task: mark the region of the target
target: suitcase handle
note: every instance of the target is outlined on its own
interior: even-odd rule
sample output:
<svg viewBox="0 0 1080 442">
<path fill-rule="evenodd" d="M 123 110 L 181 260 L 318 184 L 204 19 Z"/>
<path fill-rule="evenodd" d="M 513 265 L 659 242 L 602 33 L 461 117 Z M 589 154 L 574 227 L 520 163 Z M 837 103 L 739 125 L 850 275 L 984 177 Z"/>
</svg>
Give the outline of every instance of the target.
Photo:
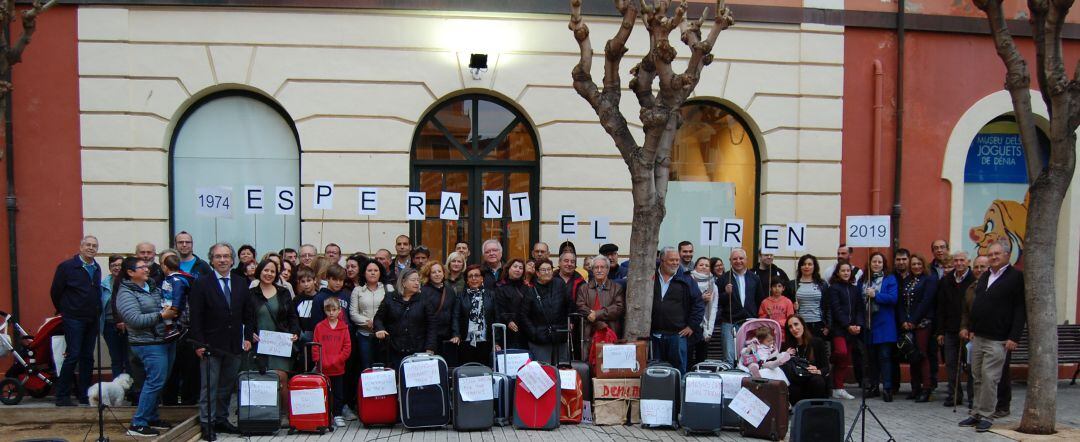
<svg viewBox="0 0 1080 442">
<path fill-rule="evenodd" d="M 492 340 L 495 341 L 495 331 L 501 329 L 502 333 L 503 366 L 505 366 L 507 362 L 507 325 L 500 323 L 494 323 L 492 326 Z M 498 369 L 498 357 L 496 347 L 493 341 L 492 350 L 492 362 L 496 369 Z"/>
<path fill-rule="evenodd" d="M 317 342 L 309 342 L 305 344 L 305 350 L 304 354 L 305 360 L 305 368 L 311 364 L 311 356 L 313 353 L 315 347 L 318 347 L 319 355 L 318 361 L 312 365 L 308 373 L 321 373 L 323 360 L 322 344 Z"/>
</svg>

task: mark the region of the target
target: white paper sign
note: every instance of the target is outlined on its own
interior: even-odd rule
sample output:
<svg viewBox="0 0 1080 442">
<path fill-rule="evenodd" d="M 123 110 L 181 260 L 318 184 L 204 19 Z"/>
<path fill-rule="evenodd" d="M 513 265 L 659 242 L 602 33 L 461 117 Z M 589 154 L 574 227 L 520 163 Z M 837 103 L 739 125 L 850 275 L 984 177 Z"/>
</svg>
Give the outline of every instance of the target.
<svg viewBox="0 0 1080 442">
<path fill-rule="evenodd" d="M 846 217 L 846 223 L 845 234 L 847 247 L 890 247 L 890 236 L 891 224 L 889 215 L 881 216 L 850 216 Z"/>
<path fill-rule="evenodd" d="M 559 370 L 560 380 L 560 385 L 562 390 L 576 390 L 577 378 L 577 370 Z"/>
<path fill-rule="evenodd" d="M 559 213 L 559 239 L 571 239 L 577 237 L 578 223 L 577 216 L 575 212 L 568 211 L 564 211 Z"/>
<path fill-rule="evenodd" d="M 362 216 L 373 216 L 378 214 L 378 189 L 376 188 L 363 187 L 358 189 L 358 214 Z"/>
<path fill-rule="evenodd" d="M 460 215 L 461 207 L 461 194 L 454 192 L 442 192 L 438 218 L 446 220 L 458 220 Z"/>
<path fill-rule="evenodd" d="M 702 403 L 709 404 L 722 404 L 723 394 L 723 380 L 709 377 L 691 376 L 685 379 L 685 398 L 686 402 Z"/>
<path fill-rule="evenodd" d="M 395 371 L 391 370 L 383 370 L 361 374 L 361 382 L 363 393 L 363 397 L 371 397 L 393 395 L 397 393 L 397 387 Z"/>
<path fill-rule="evenodd" d="M 763 253 L 775 253 L 780 251 L 782 242 L 781 239 L 781 230 L 780 226 L 772 225 L 761 225 L 760 228 L 759 239 L 761 243 L 760 251 Z"/>
<path fill-rule="evenodd" d="M 538 399 L 555 385 L 555 381 L 548 376 L 539 363 L 532 361 L 522 367 L 518 372 L 518 378 L 522 380 L 524 386 L 534 397 Z"/>
<path fill-rule="evenodd" d="M 484 190 L 483 206 L 484 218 L 487 219 L 499 219 L 503 217 L 503 206 L 504 200 L 502 191 L 490 191 Z"/>
<path fill-rule="evenodd" d="M 426 192 L 407 192 L 406 211 L 406 220 L 424 220 L 426 216 Z"/>
<path fill-rule="evenodd" d="M 768 413 L 770 407 L 749 390 L 744 388 L 739 390 L 728 407 L 754 427 L 757 428 Z"/>
<path fill-rule="evenodd" d="M 492 376 L 490 375 L 477 376 L 467 377 L 458 379 L 458 391 L 462 401 L 467 402 L 488 401 L 494 399 L 494 392 Z"/>
<path fill-rule="evenodd" d="M 64 354 L 66 351 L 66 340 L 65 336 L 61 335 L 59 336 L 51 336 L 51 346 L 54 366 L 62 369 L 63 360 L 65 359 Z"/>
<path fill-rule="evenodd" d="M 292 353 L 292 343 L 291 334 L 287 333 L 283 333 L 265 330 L 260 330 L 258 337 L 259 341 L 257 347 L 257 353 L 262 354 L 285 357 L 291 357 Z"/>
<path fill-rule="evenodd" d="M 742 387 L 741 384 L 742 380 L 746 376 L 736 375 L 731 375 L 721 374 L 721 378 L 723 379 L 723 397 L 729 399 L 734 397 Z"/>
<path fill-rule="evenodd" d="M 428 360 L 406 363 L 403 367 L 403 372 L 405 379 L 405 384 L 406 388 L 418 387 L 428 385 L 440 384 L 440 377 L 439 368 L 437 360 Z"/>
<path fill-rule="evenodd" d="M 516 376 L 519 370 L 529 359 L 529 353 L 515 353 L 503 354 L 501 353 L 496 356 L 496 364 L 499 372 L 511 376 Z"/>
<path fill-rule="evenodd" d="M 743 241 L 743 219 L 723 219 L 723 226 L 721 246 L 729 248 L 742 247 Z"/>
<path fill-rule="evenodd" d="M 316 181 L 314 184 L 315 186 L 313 191 L 314 195 L 313 208 L 317 210 L 333 210 L 334 190 L 334 184 L 326 181 Z"/>
<path fill-rule="evenodd" d="M 802 251 L 806 250 L 806 233 L 807 227 L 805 223 L 787 223 L 785 231 L 785 235 L 786 247 L 788 251 Z"/>
<path fill-rule="evenodd" d="M 590 222 L 590 234 L 592 242 L 595 243 L 600 244 L 609 242 L 610 234 L 610 219 L 607 217 L 597 217 Z"/>
<path fill-rule="evenodd" d="M 273 406 L 277 405 L 278 394 L 278 383 L 274 381 L 242 381 L 240 387 L 240 393 L 239 402 L 241 406 Z"/>
<path fill-rule="evenodd" d="M 322 389 L 304 389 L 302 390 L 295 390 L 290 392 L 290 409 L 293 415 L 321 414 L 326 412 L 326 400 Z"/>
<path fill-rule="evenodd" d="M 721 238 L 721 219 L 716 217 L 700 217 L 700 232 L 699 245 L 704 246 L 719 246 Z"/>
<path fill-rule="evenodd" d="M 233 202 L 232 195 L 232 187 L 216 186 L 218 187 L 201 187 L 196 189 L 196 211 L 197 215 L 207 217 L 231 217 L 231 207 Z"/>
<path fill-rule="evenodd" d="M 245 187 L 244 193 L 245 209 L 245 214 L 261 214 L 265 213 L 265 209 L 264 186 L 249 186 L 251 185 Z"/>
<path fill-rule="evenodd" d="M 509 195 L 510 203 L 511 221 L 514 222 L 531 220 L 531 205 L 528 192 L 523 192 L 521 193 L 513 193 Z"/>
<path fill-rule="evenodd" d="M 275 215 L 296 215 L 296 191 L 295 187 L 283 186 L 277 186 L 275 189 Z"/>
<path fill-rule="evenodd" d="M 636 346 L 631 344 L 623 345 L 607 345 L 603 346 L 603 353 L 602 370 L 621 369 L 630 369 L 635 370 L 639 368 L 636 353 Z"/>
<path fill-rule="evenodd" d="M 660 400 L 642 399 L 639 403 L 641 423 L 647 425 L 668 426 L 672 425 L 673 409 L 673 402 L 669 400 Z"/>
</svg>

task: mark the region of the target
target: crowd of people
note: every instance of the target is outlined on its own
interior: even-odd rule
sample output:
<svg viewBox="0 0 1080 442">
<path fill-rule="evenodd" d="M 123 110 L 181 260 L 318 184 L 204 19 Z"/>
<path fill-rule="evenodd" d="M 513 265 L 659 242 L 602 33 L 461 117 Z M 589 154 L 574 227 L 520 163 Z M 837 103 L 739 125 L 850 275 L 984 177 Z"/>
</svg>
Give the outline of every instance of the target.
<svg viewBox="0 0 1080 442">
<path fill-rule="evenodd" d="M 217 243 L 208 248 L 208 263 L 194 253 L 194 237 L 182 231 L 173 238 L 174 247 L 158 253 L 153 243 L 140 243 L 132 256 L 110 255 L 105 273 L 96 262 L 98 238 L 83 237 L 77 255 L 58 266 L 50 295 L 62 318 L 67 348 L 57 384 L 56 406 L 86 404 L 97 333 L 102 333 L 110 354 L 112 374 L 130 373 L 136 381 L 131 396 L 137 406 L 129 432 L 134 435 L 155 435 L 172 425 L 158 417 L 158 405 L 199 405 L 204 434 L 237 431 L 226 419 L 238 372 L 255 367 L 276 372 L 283 388 L 289 375 L 309 369 L 298 349 L 292 357 L 255 355 L 261 330 L 288 334 L 300 350 L 307 341 L 322 343 L 323 372 L 331 378 L 335 425 L 355 418 L 358 373 L 378 363 L 395 368 L 407 355 L 425 352 L 442 356 L 451 368 L 470 362 L 492 365 L 492 348 L 501 349 L 503 324 L 507 348 L 528 350 L 532 359 L 547 362 L 592 359 L 593 343 L 621 341 L 626 313 L 627 261 L 619 262 L 619 247 L 606 243 L 579 268 L 576 247 L 567 240 L 553 256 L 546 242 L 535 243 L 529 257 L 505 257 L 499 240 L 487 239 L 476 257 L 462 241 L 443 259 L 404 235 L 395 238 L 394 249 L 343 256 L 340 246 L 330 243 L 321 252 L 311 244 L 260 254 L 252 246 Z M 800 256 L 791 277 L 763 252 L 752 267 L 746 250 L 733 248 L 726 262 L 718 257 L 695 257 L 693 244 L 687 241 L 659 250 L 654 281 L 650 339 L 652 356 L 684 372 L 707 358 L 741 366 L 761 377 L 774 371 L 789 384 L 791 404 L 806 398 L 854 399 L 844 385 L 857 383 L 867 396 L 891 402 L 900 388 L 900 362 L 910 366 L 910 401 L 929 402 L 938 385 L 939 360 L 945 360 L 944 406 L 967 403 L 972 413 L 961 425 L 987 431 L 994 419 L 1009 415 L 1009 351 L 1015 349 L 1025 322 L 1022 272 L 1009 265 L 1009 244 L 993 244 L 988 255 L 971 259 L 965 251 L 950 251 L 944 239 L 931 243 L 932 261 L 901 247 L 892 251 L 891 269 L 883 252 L 872 252 L 864 269 L 851 262 L 851 248 L 839 246 L 836 265 L 822 271 L 817 256 Z M 767 317 L 782 326 L 783 337 L 767 329 L 739 330 L 744 323 Z M 744 348 L 736 348 L 736 333 L 751 337 Z M 967 388 L 960 387 L 962 373 L 967 374 Z"/>
</svg>

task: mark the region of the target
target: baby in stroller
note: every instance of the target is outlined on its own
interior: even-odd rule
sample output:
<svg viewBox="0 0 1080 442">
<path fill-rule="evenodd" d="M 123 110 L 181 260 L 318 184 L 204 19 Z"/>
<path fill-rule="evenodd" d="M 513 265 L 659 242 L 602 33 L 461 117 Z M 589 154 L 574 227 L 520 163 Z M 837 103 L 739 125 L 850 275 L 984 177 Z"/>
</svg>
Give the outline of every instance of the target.
<svg viewBox="0 0 1080 442">
<path fill-rule="evenodd" d="M 753 330 L 753 338 L 746 341 L 740 355 L 740 361 L 750 372 L 753 377 L 762 378 L 762 369 L 776 370 L 790 359 L 790 354 L 779 350 L 772 328 L 764 325 Z"/>
</svg>

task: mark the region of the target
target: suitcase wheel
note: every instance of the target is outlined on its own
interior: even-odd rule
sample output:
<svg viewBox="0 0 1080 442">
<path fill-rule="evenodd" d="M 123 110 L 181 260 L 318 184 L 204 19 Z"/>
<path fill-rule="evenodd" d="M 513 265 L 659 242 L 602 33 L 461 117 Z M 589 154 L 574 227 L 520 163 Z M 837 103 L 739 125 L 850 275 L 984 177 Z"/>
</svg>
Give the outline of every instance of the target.
<svg viewBox="0 0 1080 442">
<path fill-rule="evenodd" d="M 288 435 L 292 435 L 296 434 L 296 429 L 293 427 L 289 427 L 288 431 L 287 432 Z"/>
</svg>

